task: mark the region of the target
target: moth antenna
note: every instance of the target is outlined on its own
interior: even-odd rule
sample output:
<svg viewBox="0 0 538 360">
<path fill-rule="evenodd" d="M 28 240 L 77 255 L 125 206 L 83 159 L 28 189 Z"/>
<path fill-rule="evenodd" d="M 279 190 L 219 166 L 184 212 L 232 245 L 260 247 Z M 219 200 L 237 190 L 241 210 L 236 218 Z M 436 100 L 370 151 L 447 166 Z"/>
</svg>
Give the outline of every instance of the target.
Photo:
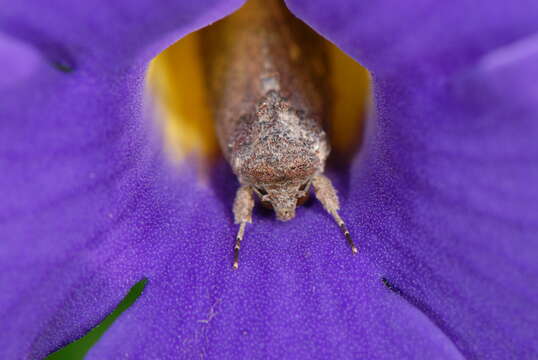
<svg viewBox="0 0 538 360">
<path fill-rule="evenodd" d="M 238 262 L 240 245 L 243 238 L 246 223 L 251 221 L 252 216 L 252 212 L 254 205 L 254 201 L 252 193 L 250 186 L 242 185 L 238 190 L 234 202 L 233 211 L 234 215 L 235 223 L 240 225 L 236 238 L 234 249 L 234 257 L 233 268 L 238 270 Z"/>
<path fill-rule="evenodd" d="M 331 211 L 331 213 L 333 217 L 339 226 L 343 233 L 350 247 L 353 254 L 357 254 L 358 250 L 354 243 L 354 242 L 347 227 L 345 223 L 339 215 L 336 210 L 335 211 Z"/>
<path fill-rule="evenodd" d="M 241 242 L 243 238 L 246 222 L 241 222 L 236 239 L 235 245 L 234 248 L 234 258 L 233 267 L 234 269 L 238 269 L 239 251 Z"/>
<path fill-rule="evenodd" d="M 353 241 L 347 227 L 337 211 L 340 207 L 338 197 L 335 189 L 330 180 L 325 175 L 319 174 L 313 178 L 312 183 L 313 184 L 316 196 L 326 210 L 326 211 L 330 213 L 342 231 L 354 255 L 359 252 Z"/>
</svg>

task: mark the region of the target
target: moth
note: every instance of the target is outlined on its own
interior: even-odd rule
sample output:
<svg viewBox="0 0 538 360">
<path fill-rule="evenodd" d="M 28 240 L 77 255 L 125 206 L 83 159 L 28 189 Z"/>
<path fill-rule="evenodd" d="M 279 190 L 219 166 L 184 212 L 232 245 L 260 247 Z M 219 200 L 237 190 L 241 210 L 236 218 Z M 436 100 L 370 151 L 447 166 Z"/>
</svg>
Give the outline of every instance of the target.
<svg viewBox="0 0 538 360">
<path fill-rule="evenodd" d="M 339 200 L 335 189 L 331 182 L 323 173 L 330 148 L 326 134 L 322 128 L 327 106 L 324 79 L 326 75 L 326 62 L 323 51 L 315 46 L 314 36 L 277 1 L 251 0 L 239 11 L 214 25 L 203 37 L 202 51 L 213 107 L 217 135 L 222 152 L 240 183 L 233 206 L 234 220 L 239 226 L 234 247 L 233 268 L 238 269 L 239 252 L 247 223 L 252 223 L 252 213 L 256 195 L 264 206 L 271 207 L 279 220 L 287 221 L 295 217 L 296 207 L 307 199 L 312 186 L 317 198 L 340 227 L 353 253 L 357 253 L 357 249 L 344 222 L 339 214 Z"/>
</svg>

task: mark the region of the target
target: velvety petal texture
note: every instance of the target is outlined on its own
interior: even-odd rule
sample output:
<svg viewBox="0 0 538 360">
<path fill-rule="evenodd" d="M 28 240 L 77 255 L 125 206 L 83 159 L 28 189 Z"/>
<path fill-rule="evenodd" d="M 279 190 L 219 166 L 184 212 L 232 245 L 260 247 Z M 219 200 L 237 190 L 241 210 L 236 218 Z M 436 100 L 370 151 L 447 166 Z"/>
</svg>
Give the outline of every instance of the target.
<svg viewBox="0 0 538 360">
<path fill-rule="evenodd" d="M 237 183 L 226 164 L 216 165 L 208 180 L 199 179 L 189 162 L 177 169 L 164 156 L 160 131 L 144 110 L 144 73 L 149 59 L 181 36 L 232 12 L 241 3 L 174 1 L 67 2 L 2 1 L 0 16 L 0 64 L 7 68 L 0 81 L 0 274 L 0 359 L 38 359 L 84 334 L 110 312 L 137 280 L 149 279 L 142 295 L 116 322 L 88 355 L 88 359 L 145 358 L 444 358 L 532 358 L 538 356 L 538 343 L 534 334 L 538 325 L 537 266 L 538 138 L 538 46 L 535 2 L 467 1 L 418 1 L 413 6 L 395 1 L 289 1 L 290 10 L 373 71 L 377 114 L 368 121 L 365 144 L 348 173 L 329 172 L 342 196 L 342 212 L 362 251 L 352 258 L 335 224 L 315 201 L 300 209 L 292 222 L 277 223 L 272 214 L 258 209 L 252 226 L 247 228 L 239 271 L 231 271 L 231 250 L 236 229 L 230 210 Z"/>
<path fill-rule="evenodd" d="M 165 170 L 166 164 L 161 155 L 162 144 L 155 124 L 143 112 L 145 68 L 152 57 L 181 36 L 225 15 L 239 6 L 239 2 L 218 1 L 201 3 L 169 1 L 156 5 L 151 1 L 122 2 L 20 1 L 2 2 L 0 15 L 2 62 L 8 64 L 8 71 L 2 72 L 3 86 L 0 90 L 0 188 L 2 201 L 0 207 L 0 333 L 0 359 L 39 359 L 87 332 L 113 309 L 136 281 L 152 277 L 152 267 L 164 264 L 148 252 L 156 246 L 164 252 L 167 245 L 160 240 L 156 231 L 164 232 L 172 245 L 183 245 L 181 233 L 194 240 L 205 228 L 188 220 L 197 215 L 201 221 L 217 209 L 203 205 L 215 202 L 208 191 L 201 191 L 188 170 L 176 177 L 176 170 Z M 222 231 L 228 230 L 228 223 L 223 220 L 209 223 Z M 222 211 L 221 219 L 226 219 L 226 212 Z"/>
<path fill-rule="evenodd" d="M 448 337 L 466 358 L 535 358 L 538 353 L 538 340 L 535 335 L 538 324 L 538 292 L 534 284 L 538 274 L 538 189 L 535 185 L 538 181 L 538 39 L 538 4 L 534 2 L 492 3 L 457 1 L 446 3 L 420 1 L 412 5 L 395 1 L 383 1 L 370 4 L 359 2 L 311 2 L 289 1 L 290 9 L 373 71 L 377 119 L 370 122 L 364 150 L 352 171 L 351 184 L 356 184 L 349 201 L 357 206 L 365 239 L 366 252 L 386 275 L 399 295 L 422 311 Z"/>
</svg>

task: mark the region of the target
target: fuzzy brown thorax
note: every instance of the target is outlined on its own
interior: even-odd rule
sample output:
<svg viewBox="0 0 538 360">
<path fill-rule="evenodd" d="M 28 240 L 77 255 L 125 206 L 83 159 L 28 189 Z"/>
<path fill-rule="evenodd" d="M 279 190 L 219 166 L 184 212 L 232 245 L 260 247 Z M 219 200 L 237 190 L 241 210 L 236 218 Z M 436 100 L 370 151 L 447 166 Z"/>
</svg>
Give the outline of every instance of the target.
<svg viewBox="0 0 538 360">
<path fill-rule="evenodd" d="M 242 184 L 252 186 L 262 201 L 270 203 L 280 220 L 288 220 L 294 217 L 297 201 L 305 196 L 313 176 L 323 172 L 325 160 L 329 152 L 325 134 L 314 117 L 302 109 L 297 109 L 291 106 L 287 99 L 275 90 L 270 90 L 257 104 L 252 114 L 244 116 L 241 122 L 242 126 L 237 128 L 230 146 L 230 156 L 233 170 Z"/>
</svg>

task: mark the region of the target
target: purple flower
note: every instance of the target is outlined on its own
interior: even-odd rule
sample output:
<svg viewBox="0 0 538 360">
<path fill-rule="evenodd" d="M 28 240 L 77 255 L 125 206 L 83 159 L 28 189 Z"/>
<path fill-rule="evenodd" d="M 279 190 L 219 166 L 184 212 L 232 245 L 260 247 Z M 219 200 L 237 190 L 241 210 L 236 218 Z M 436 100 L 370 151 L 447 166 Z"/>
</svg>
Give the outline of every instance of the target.
<svg viewBox="0 0 538 360">
<path fill-rule="evenodd" d="M 0 9 L 0 287 L 0 359 L 37 359 L 82 336 L 107 315 L 138 280 L 148 279 L 143 295 L 124 313 L 87 356 L 96 359 L 139 358 L 439 358 L 525 359 L 538 357 L 538 292 L 535 287 L 538 274 L 538 26 L 536 1 L 414 1 L 288 0 L 291 11 L 372 71 L 377 116 L 368 123 L 364 146 L 347 173 L 334 176 L 342 197 L 342 212 L 362 249 L 360 255 L 352 257 L 332 221 L 318 203 L 299 212 L 293 222 L 275 224 L 274 218 L 257 218 L 243 247 L 240 272 L 230 270 L 230 251 L 236 229 L 230 214 L 230 198 L 238 184 L 226 166 L 219 167 L 211 186 L 199 185 L 193 167 L 185 164 L 179 175 L 164 158 L 161 139 L 142 111 L 145 68 L 152 57 L 184 35 L 225 16 L 240 6 L 241 1 L 66 1 L 7 0 Z"/>
</svg>

